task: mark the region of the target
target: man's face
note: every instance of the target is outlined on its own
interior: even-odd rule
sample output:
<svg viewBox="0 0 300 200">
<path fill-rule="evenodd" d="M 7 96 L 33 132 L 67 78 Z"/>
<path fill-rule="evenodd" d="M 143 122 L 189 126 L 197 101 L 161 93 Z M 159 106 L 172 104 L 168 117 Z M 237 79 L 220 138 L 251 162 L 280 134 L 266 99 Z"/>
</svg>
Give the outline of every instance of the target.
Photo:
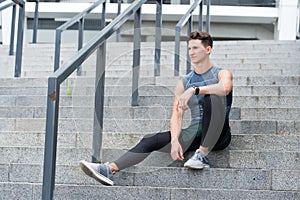
<svg viewBox="0 0 300 200">
<path fill-rule="evenodd" d="M 210 46 L 206 47 L 204 47 L 201 41 L 201 40 L 196 39 L 194 40 L 190 40 L 188 46 L 190 59 L 193 64 L 201 63 L 203 60 L 207 58 L 210 53 L 211 49 L 211 47 Z"/>
</svg>

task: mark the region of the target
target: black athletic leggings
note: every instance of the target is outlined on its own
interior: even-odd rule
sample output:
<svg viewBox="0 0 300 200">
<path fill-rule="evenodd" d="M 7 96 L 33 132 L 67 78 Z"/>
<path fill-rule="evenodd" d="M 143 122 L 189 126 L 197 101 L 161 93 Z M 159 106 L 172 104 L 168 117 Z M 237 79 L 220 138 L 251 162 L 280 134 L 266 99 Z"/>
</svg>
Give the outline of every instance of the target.
<svg viewBox="0 0 300 200">
<path fill-rule="evenodd" d="M 221 97 L 216 95 L 205 95 L 203 102 L 203 120 L 198 124 L 191 125 L 187 128 L 182 130 L 179 140 L 184 152 L 189 151 L 193 151 L 199 148 L 200 145 L 207 147 L 211 150 L 221 150 L 225 148 L 229 145 L 231 138 L 228 116 L 226 116 L 226 106 L 225 97 Z M 170 131 L 153 134 L 149 134 L 143 137 L 141 141 L 135 146 L 114 162 L 118 166 L 119 170 L 121 170 L 139 163 L 145 159 L 151 152 L 155 151 L 166 152 L 170 152 L 171 148 L 170 142 L 171 140 L 171 135 Z"/>
</svg>

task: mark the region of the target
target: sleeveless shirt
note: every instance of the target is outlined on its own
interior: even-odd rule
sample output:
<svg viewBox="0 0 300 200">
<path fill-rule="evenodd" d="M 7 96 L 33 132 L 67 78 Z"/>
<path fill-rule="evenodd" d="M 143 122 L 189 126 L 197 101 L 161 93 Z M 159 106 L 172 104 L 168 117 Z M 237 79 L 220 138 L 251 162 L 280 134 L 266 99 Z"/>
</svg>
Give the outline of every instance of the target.
<svg viewBox="0 0 300 200">
<path fill-rule="evenodd" d="M 220 68 L 212 66 L 208 71 L 202 74 L 198 74 L 193 71 L 186 75 L 181 79 L 183 83 L 184 89 L 186 90 L 191 87 L 196 86 L 205 86 L 215 84 L 217 84 L 219 81 L 218 75 L 222 68 Z M 188 105 L 190 109 L 191 113 L 191 125 L 201 122 L 202 122 L 203 113 L 203 109 L 202 107 L 204 95 L 202 94 L 198 94 L 200 95 L 193 95 L 188 102 Z M 232 90 L 226 97 L 226 119 L 230 118 L 229 117 L 229 113 L 231 108 L 232 100 Z"/>
</svg>

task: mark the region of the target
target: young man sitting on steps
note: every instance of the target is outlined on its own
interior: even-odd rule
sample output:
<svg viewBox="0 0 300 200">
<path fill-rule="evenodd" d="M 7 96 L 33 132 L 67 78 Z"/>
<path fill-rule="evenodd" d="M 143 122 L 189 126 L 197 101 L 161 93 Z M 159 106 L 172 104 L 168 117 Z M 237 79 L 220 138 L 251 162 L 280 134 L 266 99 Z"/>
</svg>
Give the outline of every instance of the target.
<svg viewBox="0 0 300 200">
<path fill-rule="evenodd" d="M 232 79 L 232 73 L 227 70 L 213 66 L 209 56 L 212 53 L 213 41 L 210 35 L 205 32 L 193 32 L 189 35 L 188 42 L 189 56 L 194 68 L 190 73 L 186 75 L 177 83 L 174 93 L 174 100 L 171 119 L 170 120 L 170 131 L 147 135 L 135 146 L 118 159 L 112 162 L 104 164 L 90 163 L 86 161 L 80 161 L 80 167 L 87 175 L 94 178 L 101 183 L 107 185 L 113 185 L 113 173 L 134 165 L 142 161 L 153 151 L 158 151 L 169 152 L 173 160 L 184 160 L 184 152 L 189 151 L 195 151 L 194 155 L 184 164 L 185 168 L 198 169 L 209 168 L 209 163 L 207 157 L 208 153 L 212 150 L 221 150 L 226 148 L 229 144 L 231 140 L 231 134 L 229 124 L 229 114 L 232 102 L 232 90 L 233 86 Z M 189 107 L 192 119 L 190 125 L 187 129 L 182 129 L 183 114 Z"/>
</svg>

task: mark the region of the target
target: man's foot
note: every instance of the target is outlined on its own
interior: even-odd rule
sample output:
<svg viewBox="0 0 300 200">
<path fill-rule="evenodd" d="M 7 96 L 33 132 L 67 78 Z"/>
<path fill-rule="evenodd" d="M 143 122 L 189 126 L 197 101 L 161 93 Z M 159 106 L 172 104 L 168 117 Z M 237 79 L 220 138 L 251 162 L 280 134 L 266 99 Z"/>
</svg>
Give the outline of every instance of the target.
<svg viewBox="0 0 300 200">
<path fill-rule="evenodd" d="M 184 168 L 185 167 L 193 169 L 200 169 L 207 168 L 211 167 L 209 165 L 208 159 L 205 155 L 201 150 L 197 149 L 193 156 L 184 164 Z"/>
<path fill-rule="evenodd" d="M 113 178 L 113 174 L 108 165 L 109 164 L 104 164 L 90 163 L 86 161 L 82 160 L 79 164 L 82 170 L 89 176 L 93 178 L 99 182 L 105 185 L 109 185 L 110 186 L 114 185 Z"/>
</svg>

